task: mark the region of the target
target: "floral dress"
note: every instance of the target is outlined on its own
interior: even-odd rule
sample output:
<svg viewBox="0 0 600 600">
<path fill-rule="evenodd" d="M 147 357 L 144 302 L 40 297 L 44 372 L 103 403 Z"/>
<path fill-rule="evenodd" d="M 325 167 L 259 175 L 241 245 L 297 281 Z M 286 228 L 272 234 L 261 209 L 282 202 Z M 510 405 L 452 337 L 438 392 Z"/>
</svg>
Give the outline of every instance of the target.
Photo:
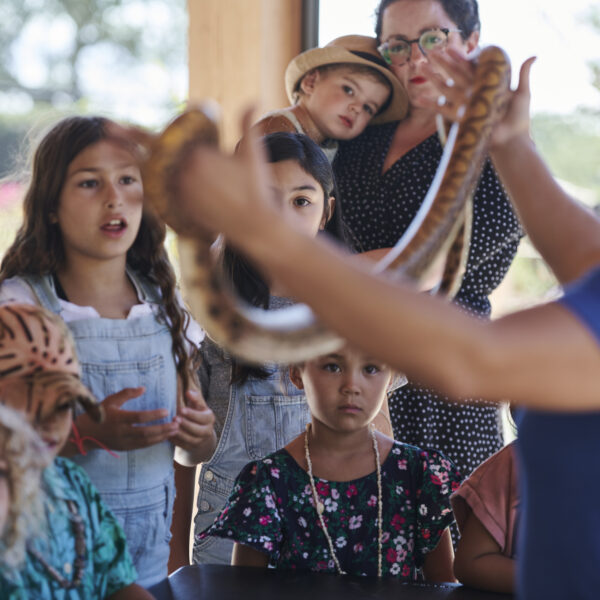
<svg viewBox="0 0 600 600">
<path fill-rule="evenodd" d="M 283 448 L 262 460 L 249 463 L 239 475 L 227 504 L 214 524 L 199 535 L 200 539 L 209 535 L 231 539 L 268 555 L 270 567 L 336 572 L 335 566 L 315 509 L 308 475 Z M 383 575 L 394 576 L 407 581 L 416 580 L 426 554 L 435 548 L 444 530 L 454 521 L 449 501 L 450 494 L 459 487 L 460 475 L 452 462 L 439 452 L 425 450 L 396 441 L 381 467 L 383 503 L 382 555 Z M 342 569 L 349 574 L 376 576 L 378 565 L 378 534 L 377 517 L 378 507 L 377 474 L 373 473 L 353 481 L 337 482 L 315 478 L 317 492 L 324 506 L 323 516 Z"/>
<path fill-rule="evenodd" d="M 357 239 L 359 249 L 365 251 L 393 246 L 405 232 L 415 216 L 427 192 L 439 164 L 442 150 L 437 134 L 431 136 L 405 154 L 384 172 L 383 165 L 397 126 L 396 122 L 378 126 L 371 126 L 355 139 L 341 143 L 333 166 L 340 195 L 344 219 Z M 455 462 L 465 478 L 482 462 L 503 447 L 503 440 L 500 408 L 498 403 L 475 399 L 468 403 L 451 402 L 431 389 L 422 387 L 414 381 L 392 393 L 389 401 L 391 420 L 396 438 L 418 446 L 438 448 Z M 490 314 L 489 294 L 500 284 L 511 264 L 523 233 L 505 190 L 488 159 L 484 165 L 473 199 L 473 222 L 469 254 L 461 287 L 454 300 L 456 304 L 472 315 L 487 319 Z"/>
</svg>

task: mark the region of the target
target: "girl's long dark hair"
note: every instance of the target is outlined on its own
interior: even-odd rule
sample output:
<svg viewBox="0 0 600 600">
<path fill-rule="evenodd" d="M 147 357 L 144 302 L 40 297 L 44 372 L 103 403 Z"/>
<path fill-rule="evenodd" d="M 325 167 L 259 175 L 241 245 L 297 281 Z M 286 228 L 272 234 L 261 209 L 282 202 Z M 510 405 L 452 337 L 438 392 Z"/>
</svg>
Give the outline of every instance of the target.
<svg viewBox="0 0 600 600">
<path fill-rule="evenodd" d="M 54 274 L 64 264 L 65 256 L 61 233 L 58 224 L 51 222 L 51 216 L 57 214 L 60 196 L 69 165 L 78 154 L 91 145 L 109 138 L 106 126 L 111 122 L 104 118 L 93 116 L 73 116 L 61 120 L 46 134 L 37 147 L 33 156 L 31 178 L 23 201 L 24 219 L 12 244 L 6 252 L 0 265 L 0 283 L 11 277 L 26 275 L 41 275 Z M 189 313 L 181 307 L 176 297 L 176 278 L 164 246 L 166 231 L 165 224 L 148 211 L 144 210 L 138 234 L 127 254 L 127 265 L 148 278 L 150 282 L 158 286 L 162 295 L 161 317 L 170 329 L 173 342 L 172 349 L 184 393 L 188 388 L 193 371 L 186 346 L 185 330 L 190 318 Z"/>
<path fill-rule="evenodd" d="M 283 132 L 275 132 L 262 138 L 268 162 L 273 163 L 289 160 L 295 161 L 301 168 L 318 182 L 323 191 L 325 201 L 330 197 L 336 198 L 333 210 L 328 217 L 324 231 L 350 249 L 351 235 L 343 220 L 339 197 L 332 168 L 326 156 L 316 143 L 304 134 Z M 262 308 L 268 308 L 270 295 L 268 286 L 256 268 L 247 259 L 225 244 L 221 252 L 221 260 L 225 275 L 239 296 L 251 305 Z M 232 383 L 243 383 L 250 375 L 264 379 L 268 374 L 265 369 L 234 361 L 232 376 Z"/>
</svg>

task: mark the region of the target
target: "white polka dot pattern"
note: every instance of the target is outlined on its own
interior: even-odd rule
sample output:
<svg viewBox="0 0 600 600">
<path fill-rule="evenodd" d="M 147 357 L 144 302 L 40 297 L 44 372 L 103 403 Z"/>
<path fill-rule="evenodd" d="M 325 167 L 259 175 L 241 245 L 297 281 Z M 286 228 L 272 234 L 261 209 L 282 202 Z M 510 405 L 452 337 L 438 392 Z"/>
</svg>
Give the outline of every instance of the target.
<svg viewBox="0 0 600 600">
<path fill-rule="evenodd" d="M 401 237 L 415 215 L 436 171 L 442 151 L 437 135 L 433 135 L 407 153 L 382 175 L 382 167 L 396 127 L 395 122 L 368 128 L 358 139 L 341 143 L 334 165 L 344 218 L 364 250 L 391 247 Z M 390 400 L 390 410 L 396 438 L 407 443 L 439 449 L 453 459 L 465 477 L 480 463 L 503 446 L 503 440 L 499 406 L 482 400 L 473 400 L 470 404 L 446 403 L 434 391 L 410 384 L 395 392 Z M 488 296 L 504 277 L 512 261 L 523 233 L 506 193 L 488 160 L 474 195 L 473 231 L 465 278 L 454 302 L 470 313 L 485 318 L 489 317 L 490 307 Z"/>
</svg>

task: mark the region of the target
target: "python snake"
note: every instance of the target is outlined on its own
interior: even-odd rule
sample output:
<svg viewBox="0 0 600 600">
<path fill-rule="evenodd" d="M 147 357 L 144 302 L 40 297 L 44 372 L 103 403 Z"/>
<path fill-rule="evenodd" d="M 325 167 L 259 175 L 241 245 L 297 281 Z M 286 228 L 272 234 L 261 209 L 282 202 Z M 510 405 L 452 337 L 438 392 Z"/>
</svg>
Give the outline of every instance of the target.
<svg viewBox="0 0 600 600">
<path fill-rule="evenodd" d="M 218 145 L 217 124 L 203 110 L 191 109 L 179 116 L 150 144 L 148 157 L 143 166 L 145 195 L 165 222 L 177 233 L 182 284 L 193 315 L 214 341 L 239 358 L 252 363 L 275 362 L 285 364 L 303 361 L 336 350 L 344 341 L 319 323 L 306 305 L 298 305 L 275 311 L 265 311 L 245 305 L 234 294 L 211 259 L 212 237 L 191 227 L 178 213 L 172 180 L 187 152 L 197 144 Z M 434 182 L 414 220 L 394 248 L 376 265 L 375 270 L 418 281 L 441 254 L 447 255 L 439 292 L 451 298 L 460 285 L 468 251 L 470 228 L 471 196 L 480 174 L 492 128 L 505 111 L 510 83 L 510 62 L 502 49 L 490 45 L 481 51 L 477 60 L 474 87 L 461 122 L 452 126 Z"/>
</svg>

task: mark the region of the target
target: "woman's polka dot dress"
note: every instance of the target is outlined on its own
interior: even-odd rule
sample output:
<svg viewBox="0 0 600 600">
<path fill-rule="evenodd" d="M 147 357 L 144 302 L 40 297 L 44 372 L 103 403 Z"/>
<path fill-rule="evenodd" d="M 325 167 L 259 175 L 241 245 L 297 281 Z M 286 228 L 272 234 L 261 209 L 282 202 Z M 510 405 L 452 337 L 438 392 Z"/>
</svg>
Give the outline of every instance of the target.
<svg viewBox="0 0 600 600">
<path fill-rule="evenodd" d="M 405 231 L 415 215 L 432 181 L 442 153 L 437 134 L 430 137 L 402 157 L 383 174 L 383 164 L 397 124 L 369 127 L 358 139 L 341 143 L 334 165 L 344 218 L 364 251 L 393 246 Z M 494 403 L 474 399 L 468 404 L 444 402 L 435 392 L 411 382 L 394 393 L 389 401 L 395 439 L 422 447 L 438 448 L 453 459 L 465 477 L 484 460 L 503 446 L 502 426 L 500 416 L 501 407 Z M 485 166 L 474 196 L 473 230 L 465 278 L 454 302 L 470 313 L 485 318 L 489 317 L 490 307 L 488 296 L 504 277 L 512 261 L 523 233 L 505 192 L 488 160 Z"/>
</svg>

